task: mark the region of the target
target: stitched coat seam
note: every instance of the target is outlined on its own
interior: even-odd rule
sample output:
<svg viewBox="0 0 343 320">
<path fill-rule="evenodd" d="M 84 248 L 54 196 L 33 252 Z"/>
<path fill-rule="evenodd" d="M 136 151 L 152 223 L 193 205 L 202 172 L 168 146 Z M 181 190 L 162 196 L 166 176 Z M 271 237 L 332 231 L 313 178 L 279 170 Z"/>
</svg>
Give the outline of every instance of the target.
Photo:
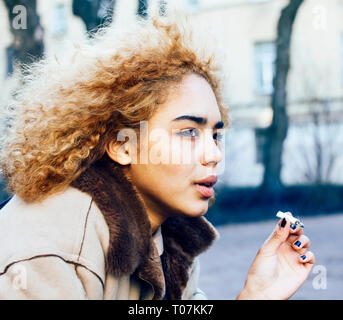
<svg viewBox="0 0 343 320">
<path fill-rule="evenodd" d="M 81 243 L 80 248 L 78 255 L 77 261 L 81 260 L 80 259 L 81 254 L 85 238 L 87 225 L 88 221 L 88 219 L 90 211 L 93 201 L 93 199 L 91 199 L 89 207 L 87 212 L 85 221 L 84 225 L 84 229 Z"/>
<path fill-rule="evenodd" d="M 0 276 L 5 275 L 10 267 L 15 264 L 17 263 L 34 260 L 34 259 L 48 257 L 55 257 L 59 258 L 65 262 L 74 265 L 76 271 L 76 267 L 79 266 L 83 267 L 87 270 L 93 274 L 98 278 L 101 283 L 103 288 L 105 287 L 104 283 L 100 276 L 97 273 L 90 269 L 86 266 L 81 263 L 70 260 L 65 259 L 62 257 L 56 254 L 40 254 L 42 255 L 38 255 L 28 258 L 14 261 L 10 263 L 5 267 L 4 271 L 0 273 Z"/>
</svg>

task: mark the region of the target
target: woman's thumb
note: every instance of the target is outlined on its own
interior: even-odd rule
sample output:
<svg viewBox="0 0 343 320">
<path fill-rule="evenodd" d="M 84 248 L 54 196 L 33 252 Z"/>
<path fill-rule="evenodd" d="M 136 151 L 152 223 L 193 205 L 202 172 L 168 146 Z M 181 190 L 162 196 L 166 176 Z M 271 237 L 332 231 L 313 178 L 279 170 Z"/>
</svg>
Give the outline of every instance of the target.
<svg viewBox="0 0 343 320">
<path fill-rule="evenodd" d="M 264 253 L 262 254 L 272 255 L 276 253 L 281 244 L 285 242 L 289 234 L 289 231 L 290 221 L 287 220 L 287 218 L 282 218 L 277 225 L 269 237 L 265 242 L 260 250 Z"/>
</svg>

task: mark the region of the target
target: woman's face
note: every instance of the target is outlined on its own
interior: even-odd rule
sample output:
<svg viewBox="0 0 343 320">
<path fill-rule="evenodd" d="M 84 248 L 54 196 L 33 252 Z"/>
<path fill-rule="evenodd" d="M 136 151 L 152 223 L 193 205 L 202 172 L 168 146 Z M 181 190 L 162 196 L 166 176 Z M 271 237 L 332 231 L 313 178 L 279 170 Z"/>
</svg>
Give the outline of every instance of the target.
<svg viewBox="0 0 343 320">
<path fill-rule="evenodd" d="M 127 169 L 128 174 L 145 201 L 148 211 L 155 215 L 161 215 L 165 218 L 171 214 L 176 215 L 199 216 L 207 213 L 209 200 L 213 195 L 213 188 L 200 185 L 196 183 L 209 177 L 214 181 L 218 173 L 217 165 L 222 159 L 222 152 L 219 147 L 218 142 L 223 124 L 215 96 L 208 82 L 203 78 L 195 74 L 186 76 L 178 88 L 172 92 L 166 103 L 162 105 L 147 123 L 147 136 L 143 137 L 144 148 L 139 151 L 136 164 L 130 164 Z M 148 153 L 148 160 L 140 164 L 140 152 Z"/>
</svg>

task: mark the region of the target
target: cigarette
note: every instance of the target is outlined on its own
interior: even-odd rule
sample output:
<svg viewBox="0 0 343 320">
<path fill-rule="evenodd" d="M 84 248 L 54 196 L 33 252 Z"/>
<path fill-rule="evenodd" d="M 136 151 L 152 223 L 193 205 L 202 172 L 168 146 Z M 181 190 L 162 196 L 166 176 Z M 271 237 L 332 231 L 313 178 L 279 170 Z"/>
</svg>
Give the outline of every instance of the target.
<svg viewBox="0 0 343 320">
<path fill-rule="evenodd" d="M 298 219 L 281 211 L 278 211 L 276 215 L 276 217 L 281 218 L 285 218 L 287 215 L 288 220 L 293 224 L 301 227 L 304 228 L 304 224 Z"/>
</svg>

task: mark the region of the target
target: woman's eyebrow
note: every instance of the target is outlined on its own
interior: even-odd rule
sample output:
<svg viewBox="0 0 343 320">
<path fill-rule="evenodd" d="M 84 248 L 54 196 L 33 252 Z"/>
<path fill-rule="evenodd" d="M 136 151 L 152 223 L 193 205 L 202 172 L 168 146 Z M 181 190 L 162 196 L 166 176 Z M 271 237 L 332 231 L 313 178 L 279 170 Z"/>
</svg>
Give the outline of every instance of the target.
<svg viewBox="0 0 343 320">
<path fill-rule="evenodd" d="M 205 125 L 207 124 L 207 120 L 206 118 L 189 115 L 182 115 L 184 116 L 180 116 L 172 120 L 172 121 L 189 120 L 194 122 L 200 125 Z M 224 124 L 222 121 L 220 121 L 216 123 L 213 128 L 215 129 L 219 129 L 223 128 Z"/>
</svg>

